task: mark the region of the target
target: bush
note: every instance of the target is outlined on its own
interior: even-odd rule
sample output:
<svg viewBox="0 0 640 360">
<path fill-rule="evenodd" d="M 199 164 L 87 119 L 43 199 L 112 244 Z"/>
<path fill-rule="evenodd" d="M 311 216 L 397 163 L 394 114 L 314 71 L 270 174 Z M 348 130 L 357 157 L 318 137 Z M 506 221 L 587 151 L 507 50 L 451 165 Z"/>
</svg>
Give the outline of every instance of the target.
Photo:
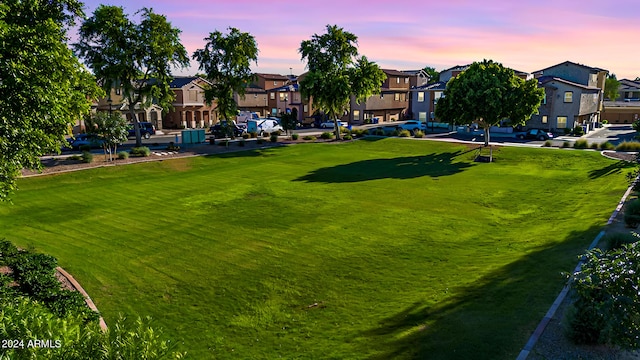
<svg viewBox="0 0 640 360">
<path fill-rule="evenodd" d="M 581 136 L 584 135 L 584 130 L 582 126 L 578 125 L 576 126 L 575 126 L 573 130 L 573 134 L 577 136 Z"/>
<path fill-rule="evenodd" d="M 343 137 L 343 140 L 351 140 L 354 138 L 351 135 L 347 134 L 346 133 Z"/>
<path fill-rule="evenodd" d="M 562 148 L 569 148 L 571 146 L 570 143 L 571 142 L 565 141 L 564 141 L 562 145 Z"/>
<path fill-rule="evenodd" d="M 140 147 L 135 147 L 131 149 L 130 154 L 131 156 L 140 157 L 147 157 L 151 155 L 151 152 L 149 148 L 144 146 Z"/>
<path fill-rule="evenodd" d="M 341 126 L 339 127 L 340 133 L 350 133 L 350 131 L 347 127 Z"/>
<path fill-rule="evenodd" d="M 125 151 L 121 151 L 117 153 L 117 155 L 118 159 L 122 160 L 130 158 L 129 157 L 129 153 Z"/>
<path fill-rule="evenodd" d="M 85 163 L 91 163 L 93 160 L 93 155 L 91 152 L 87 151 L 83 151 L 82 154 L 82 161 Z"/>
<path fill-rule="evenodd" d="M 640 151 L 640 142 L 630 141 L 631 142 L 623 141 L 615 147 L 616 152 L 617 151 Z"/>
<path fill-rule="evenodd" d="M 80 161 L 82 160 L 82 155 L 73 155 L 71 156 L 70 156 L 66 158 L 67 160 Z"/>
<path fill-rule="evenodd" d="M 585 261 L 580 271 L 571 275 L 572 285 L 576 292 L 577 298 L 573 305 L 573 309 L 569 313 L 568 322 L 569 326 L 568 335 L 574 342 L 591 344 L 596 343 L 613 345 L 625 349 L 637 349 L 640 345 L 638 341 L 640 334 L 640 325 L 637 321 L 640 317 L 640 309 L 637 305 L 640 301 L 640 294 L 637 289 L 637 285 L 640 281 L 640 273 L 637 268 L 640 261 L 640 245 L 633 243 L 623 245 L 618 249 L 607 252 L 597 249 L 589 251 L 585 255 Z"/>
<path fill-rule="evenodd" d="M 295 133 L 291 135 L 291 139 L 294 140 L 298 140 L 299 136 L 299 134 Z"/>
<path fill-rule="evenodd" d="M 303 140 L 312 141 L 316 140 L 316 137 L 312 135 L 307 135 L 303 137 Z"/>
<path fill-rule="evenodd" d="M 616 147 L 611 142 L 607 141 L 600 144 L 599 147 L 602 150 L 614 150 Z"/>
<path fill-rule="evenodd" d="M 323 132 L 320 137 L 322 138 L 320 139 L 332 139 L 334 138 L 334 134 L 331 132 Z"/>
<path fill-rule="evenodd" d="M 626 225 L 633 228 L 637 227 L 640 223 L 640 199 L 635 200 L 631 201 L 626 204 L 624 210 L 624 220 Z"/>
<path fill-rule="evenodd" d="M 545 147 L 551 147 L 553 143 L 552 142 L 551 140 L 546 140 L 544 144 L 542 145 Z"/>
<path fill-rule="evenodd" d="M 409 137 L 411 134 L 409 130 L 395 130 L 398 131 L 398 136 L 401 137 Z"/>
<path fill-rule="evenodd" d="M 416 130 L 414 133 L 414 137 L 417 138 L 423 138 L 425 134 L 424 133 L 424 132 L 420 130 Z"/>
<path fill-rule="evenodd" d="M 597 150 L 599 147 L 600 146 L 596 143 L 592 143 L 590 146 L 591 149 Z"/>
<path fill-rule="evenodd" d="M 166 149 L 166 150 L 171 151 L 179 151 L 180 149 L 180 147 L 175 145 L 174 142 L 170 142 Z"/>
<path fill-rule="evenodd" d="M 571 129 L 569 128 L 564 128 L 563 131 L 564 131 L 564 135 L 568 135 L 571 134 Z"/>
<path fill-rule="evenodd" d="M 631 234 L 627 233 L 616 233 L 605 236 L 602 240 L 604 244 L 605 243 L 608 250 L 615 250 L 620 248 L 624 245 L 633 243 L 639 240 L 637 237 Z"/>
<path fill-rule="evenodd" d="M 270 137 L 270 141 L 273 143 L 278 142 L 278 133 L 274 132 L 275 133 L 271 133 Z"/>
<path fill-rule="evenodd" d="M 374 133 L 375 135 L 382 136 L 386 136 L 385 132 L 383 131 L 385 130 L 380 129 L 376 129 Z"/>
<path fill-rule="evenodd" d="M 608 124 L 608 120 L 604 119 L 606 120 L 602 120 L 602 124 L 604 125 Z"/>
<path fill-rule="evenodd" d="M 588 141 L 585 139 L 578 139 L 574 144 L 574 148 L 579 149 L 584 149 L 588 148 Z"/>
</svg>

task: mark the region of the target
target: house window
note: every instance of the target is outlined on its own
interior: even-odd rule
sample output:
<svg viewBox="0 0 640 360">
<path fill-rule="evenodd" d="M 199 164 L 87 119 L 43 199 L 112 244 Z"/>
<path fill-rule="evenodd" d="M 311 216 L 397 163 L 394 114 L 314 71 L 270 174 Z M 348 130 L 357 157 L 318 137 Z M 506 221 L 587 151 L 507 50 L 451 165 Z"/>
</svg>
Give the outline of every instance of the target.
<svg viewBox="0 0 640 360">
<path fill-rule="evenodd" d="M 399 84 L 400 83 L 400 79 L 398 76 L 396 79 L 396 83 Z"/>
<path fill-rule="evenodd" d="M 405 84 L 409 83 L 409 79 L 410 78 L 406 77 L 404 79 Z"/>
<path fill-rule="evenodd" d="M 121 91 L 120 87 L 116 87 L 118 88 L 115 88 L 115 94 L 117 95 L 121 95 Z"/>
<path fill-rule="evenodd" d="M 271 92 L 273 93 L 270 93 L 270 99 L 273 100 L 275 99 L 275 93 Z"/>
<path fill-rule="evenodd" d="M 303 108 L 303 110 L 305 113 L 308 112 L 308 105 L 304 105 Z"/>
<path fill-rule="evenodd" d="M 434 101 L 436 101 L 442 97 L 443 93 L 442 91 L 437 91 L 435 92 L 434 93 Z"/>
<path fill-rule="evenodd" d="M 417 95 L 417 101 L 420 102 L 424 102 L 424 92 L 418 92 Z"/>
<path fill-rule="evenodd" d="M 399 101 L 400 99 L 400 95 L 399 93 L 395 93 L 394 95 L 394 99 L 395 101 Z"/>
<path fill-rule="evenodd" d="M 358 110 L 353 110 L 353 120 L 355 121 L 359 121 L 360 119 L 360 111 Z"/>
<path fill-rule="evenodd" d="M 418 120 L 422 122 L 426 122 L 427 120 L 427 113 L 425 112 L 419 112 L 418 115 Z"/>
<path fill-rule="evenodd" d="M 543 115 L 541 119 L 542 124 L 547 124 L 548 122 L 548 116 L 544 115 Z"/>
<path fill-rule="evenodd" d="M 574 92 L 568 91 L 564 93 L 564 102 L 567 103 L 571 103 L 573 100 L 573 93 Z"/>
<path fill-rule="evenodd" d="M 274 86 L 277 86 L 278 84 L 278 82 L 276 81 L 274 81 Z"/>
<path fill-rule="evenodd" d="M 546 105 L 547 103 L 547 97 L 545 93 L 542 104 Z"/>
<path fill-rule="evenodd" d="M 284 101 L 288 98 L 287 97 L 285 92 L 281 92 L 280 91 L 279 96 L 280 101 Z"/>
<path fill-rule="evenodd" d="M 565 116 L 558 116 L 557 119 L 557 126 L 555 126 L 559 129 L 562 129 L 567 128 L 567 117 Z"/>
<path fill-rule="evenodd" d="M 192 101 L 196 101 L 197 99 L 197 91 L 193 90 L 189 90 L 189 100 Z"/>
</svg>

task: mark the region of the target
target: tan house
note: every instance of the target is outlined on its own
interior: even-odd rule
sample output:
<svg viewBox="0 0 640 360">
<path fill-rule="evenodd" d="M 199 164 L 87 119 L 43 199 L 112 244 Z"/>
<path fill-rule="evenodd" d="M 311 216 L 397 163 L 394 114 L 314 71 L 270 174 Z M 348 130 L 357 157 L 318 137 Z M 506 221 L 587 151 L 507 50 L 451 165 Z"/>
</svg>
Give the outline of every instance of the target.
<svg viewBox="0 0 640 360">
<path fill-rule="evenodd" d="M 385 122 L 403 120 L 410 117 L 409 110 L 409 92 L 411 87 L 411 83 L 417 81 L 411 77 L 416 77 L 416 73 L 410 73 L 396 70 L 386 69 L 382 69 L 387 78 L 381 86 L 380 93 L 369 97 L 364 101 L 358 104 L 354 96 L 352 96 L 350 108 L 350 112 L 343 117 L 343 120 L 347 120 L 350 124 L 357 125 L 374 122 Z"/>
<path fill-rule="evenodd" d="M 200 77 L 175 77 L 170 84 L 170 88 L 175 93 L 175 98 L 172 104 L 172 109 L 163 117 L 163 127 L 168 128 L 206 128 L 214 124 L 218 121 L 218 117 L 215 111 L 215 101 L 210 105 L 206 104 L 204 96 L 204 90 L 206 85 L 211 83 Z"/>
<path fill-rule="evenodd" d="M 121 88 L 115 86 L 107 96 L 99 99 L 93 104 L 92 109 L 93 112 L 110 112 L 119 111 L 128 121 L 132 121 L 127 100 L 123 97 Z M 136 104 L 134 108 L 138 121 L 143 122 L 150 122 L 158 129 L 162 129 L 162 108 L 156 104 L 152 104 L 146 108 L 141 108 L 140 104 Z M 78 124 L 76 129 L 74 126 L 74 132 L 80 132 L 84 130 L 81 124 Z"/>
<path fill-rule="evenodd" d="M 255 84 L 251 84 L 245 88 L 245 95 L 241 97 L 238 93 L 234 94 L 234 98 L 240 111 L 249 111 L 258 113 L 260 117 L 264 117 L 268 115 L 269 111 L 268 94 L 263 88 L 261 88 Z"/>
</svg>

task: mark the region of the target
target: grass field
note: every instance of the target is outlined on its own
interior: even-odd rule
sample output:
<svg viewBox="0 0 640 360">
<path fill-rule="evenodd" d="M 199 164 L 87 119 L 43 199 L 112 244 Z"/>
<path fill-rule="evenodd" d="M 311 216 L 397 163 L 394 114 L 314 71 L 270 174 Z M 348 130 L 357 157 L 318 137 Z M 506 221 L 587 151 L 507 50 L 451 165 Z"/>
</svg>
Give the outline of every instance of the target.
<svg viewBox="0 0 640 360">
<path fill-rule="evenodd" d="M 384 138 L 341 144 L 307 144 L 263 150 L 106 168 L 21 180 L 12 205 L 0 205 L 0 237 L 53 255 L 84 286 L 109 323 L 119 314 L 148 316 L 193 359 L 415 359 L 514 359 L 564 284 L 561 272 L 572 270 L 578 258 L 605 223 L 627 186 L 622 163 L 605 159 L 597 152 L 542 149 L 504 148 L 493 152 L 497 162 L 489 164 L 472 163 L 473 154 L 463 145 Z"/>
</svg>

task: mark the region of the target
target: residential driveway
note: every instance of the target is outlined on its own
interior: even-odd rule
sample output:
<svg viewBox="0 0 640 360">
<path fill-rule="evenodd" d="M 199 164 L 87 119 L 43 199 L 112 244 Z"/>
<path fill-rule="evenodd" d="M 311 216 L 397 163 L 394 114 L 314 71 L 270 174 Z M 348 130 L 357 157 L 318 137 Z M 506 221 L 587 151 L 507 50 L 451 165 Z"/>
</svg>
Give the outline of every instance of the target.
<svg viewBox="0 0 640 360">
<path fill-rule="evenodd" d="M 631 125 L 619 125 L 610 125 L 598 130 L 591 133 L 585 136 L 591 142 L 601 143 L 607 141 L 608 141 L 615 145 L 621 142 L 626 141 L 631 141 L 635 140 L 636 133 L 633 129 Z"/>
</svg>

